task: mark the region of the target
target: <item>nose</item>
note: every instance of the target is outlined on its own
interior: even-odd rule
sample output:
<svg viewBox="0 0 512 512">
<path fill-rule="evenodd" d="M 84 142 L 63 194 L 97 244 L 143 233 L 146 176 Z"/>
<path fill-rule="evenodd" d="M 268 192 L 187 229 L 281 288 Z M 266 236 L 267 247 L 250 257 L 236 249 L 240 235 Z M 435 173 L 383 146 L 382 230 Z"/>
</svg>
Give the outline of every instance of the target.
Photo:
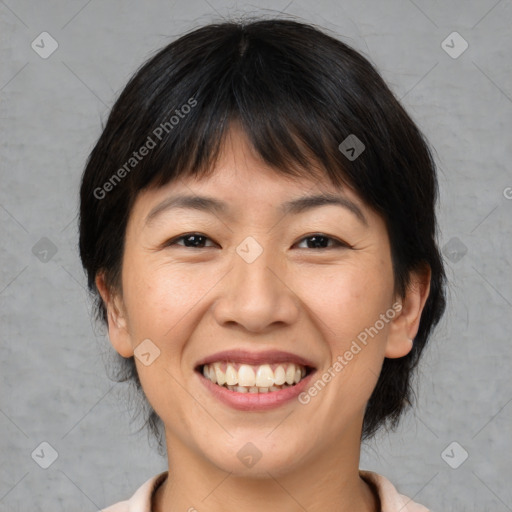
<svg viewBox="0 0 512 512">
<path fill-rule="evenodd" d="M 299 299 L 293 289 L 293 279 L 290 271 L 283 262 L 279 263 L 279 258 L 271 255 L 269 250 L 264 250 L 252 261 L 241 252 L 234 255 L 232 270 L 228 273 L 220 291 L 220 295 L 215 304 L 214 315 L 219 325 L 237 324 L 248 331 L 262 333 L 273 329 L 279 324 L 290 325 L 297 321 L 299 314 Z"/>
</svg>

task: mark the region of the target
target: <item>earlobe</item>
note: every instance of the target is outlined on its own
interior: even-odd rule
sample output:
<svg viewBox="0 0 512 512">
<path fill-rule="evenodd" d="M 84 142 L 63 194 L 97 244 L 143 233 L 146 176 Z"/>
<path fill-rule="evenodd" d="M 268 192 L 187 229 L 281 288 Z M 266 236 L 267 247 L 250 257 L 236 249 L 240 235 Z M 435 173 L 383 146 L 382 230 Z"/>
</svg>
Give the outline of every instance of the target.
<svg viewBox="0 0 512 512">
<path fill-rule="evenodd" d="M 122 303 L 122 299 L 110 291 L 106 285 L 103 273 L 98 273 L 95 280 L 96 285 L 105 305 L 107 311 L 108 329 L 108 336 L 111 343 L 115 350 L 122 356 L 126 358 L 133 356 L 134 352 L 127 324 L 126 314 Z"/>
<path fill-rule="evenodd" d="M 422 313 L 430 291 L 430 287 L 431 271 L 429 267 L 425 267 L 422 271 L 412 272 L 409 285 L 407 288 L 405 297 L 401 300 L 401 310 L 391 323 L 386 346 L 385 357 L 390 358 L 398 358 L 403 357 L 409 353 L 413 347 L 414 339 L 418 331 Z"/>
</svg>

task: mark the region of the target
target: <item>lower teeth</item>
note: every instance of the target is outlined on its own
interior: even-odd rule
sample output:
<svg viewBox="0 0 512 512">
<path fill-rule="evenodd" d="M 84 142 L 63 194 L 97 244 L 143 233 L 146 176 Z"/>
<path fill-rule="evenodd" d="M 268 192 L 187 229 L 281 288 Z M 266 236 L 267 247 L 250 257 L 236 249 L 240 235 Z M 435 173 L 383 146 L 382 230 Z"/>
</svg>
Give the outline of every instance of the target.
<svg viewBox="0 0 512 512">
<path fill-rule="evenodd" d="M 284 389 L 292 386 L 285 384 L 278 386 L 264 387 L 260 388 L 256 387 L 249 387 L 233 385 L 226 385 L 226 384 L 222 386 L 232 391 L 246 393 L 265 393 L 277 391 Z"/>
</svg>

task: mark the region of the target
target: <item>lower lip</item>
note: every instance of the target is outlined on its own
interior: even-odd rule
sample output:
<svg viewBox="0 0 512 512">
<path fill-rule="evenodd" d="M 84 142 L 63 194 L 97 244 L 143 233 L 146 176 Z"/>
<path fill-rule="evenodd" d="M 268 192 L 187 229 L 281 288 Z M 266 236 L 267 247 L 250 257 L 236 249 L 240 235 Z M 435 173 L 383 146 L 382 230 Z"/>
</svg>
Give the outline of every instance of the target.
<svg viewBox="0 0 512 512">
<path fill-rule="evenodd" d="M 223 386 L 215 384 L 198 372 L 196 373 L 205 387 L 219 400 L 225 404 L 239 410 L 248 411 L 261 411 L 276 408 L 296 398 L 308 386 L 315 371 L 313 371 L 301 380 L 298 384 L 276 391 L 269 391 L 266 393 L 243 393 L 229 390 Z"/>
</svg>

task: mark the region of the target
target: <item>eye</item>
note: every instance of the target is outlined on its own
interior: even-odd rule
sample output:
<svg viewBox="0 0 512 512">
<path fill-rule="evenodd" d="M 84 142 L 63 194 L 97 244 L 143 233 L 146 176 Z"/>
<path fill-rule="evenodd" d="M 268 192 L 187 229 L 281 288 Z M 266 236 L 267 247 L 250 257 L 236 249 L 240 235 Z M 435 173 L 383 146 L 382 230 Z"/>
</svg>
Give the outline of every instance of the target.
<svg viewBox="0 0 512 512">
<path fill-rule="evenodd" d="M 335 238 L 320 233 L 316 233 L 309 236 L 302 238 L 299 243 L 306 241 L 313 241 L 305 248 L 326 249 L 340 247 L 351 248 L 350 245 Z M 194 232 L 192 233 L 185 234 L 170 240 L 164 244 L 166 247 L 178 245 L 188 248 L 204 248 L 208 247 L 204 245 L 207 240 L 212 240 L 204 234 Z M 329 245 L 329 241 L 335 243 L 331 247 L 325 246 L 326 242 Z M 183 240 L 184 244 L 179 244 L 179 242 Z"/>
<path fill-rule="evenodd" d="M 311 240 L 312 242 L 308 244 L 307 248 L 311 248 L 326 249 L 340 247 L 350 248 L 352 247 L 348 244 L 332 237 L 320 233 L 316 233 L 309 236 L 302 238 L 300 242 Z M 334 242 L 334 246 L 328 247 L 324 247 L 325 243 L 327 243 L 330 241 Z"/>
<path fill-rule="evenodd" d="M 183 245 L 176 242 L 183 240 L 184 242 L 184 247 L 189 248 L 204 248 L 204 240 L 212 240 L 206 236 L 200 233 L 187 233 L 189 234 L 182 235 L 166 242 L 165 245 L 166 247 L 176 245 Z"/>
</svg>

